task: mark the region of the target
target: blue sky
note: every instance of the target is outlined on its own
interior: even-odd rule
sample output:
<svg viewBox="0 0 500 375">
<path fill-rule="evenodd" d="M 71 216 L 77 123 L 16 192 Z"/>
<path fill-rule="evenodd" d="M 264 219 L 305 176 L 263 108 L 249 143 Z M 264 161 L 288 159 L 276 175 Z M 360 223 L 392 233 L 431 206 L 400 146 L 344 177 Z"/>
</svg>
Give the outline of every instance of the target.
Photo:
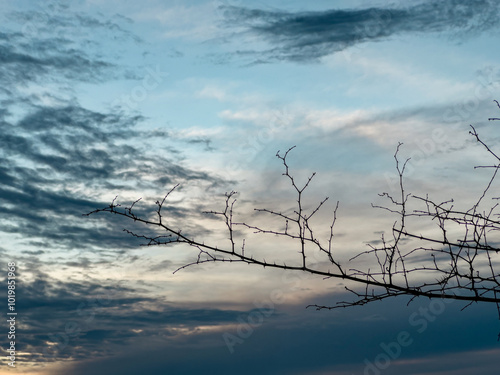
<svg viewBox="0 0 500 375">
<path fill-rule="evenodd" d="M 461 302 L 395 299 L 342 310 L 320 311 L 304 308 L 310 304 L 332 304 L 350 298 L 341 282 L 237 264 L 204 264 L 173 273 L 177 268 L 196 259 L 197 253 L 188 247 L 145 247 L 122 229 L 147 230 L 114 216 L 82 214 L 107 206 L 115 197 L 125 205 L 142 198 L 137 211 L 147 216 L 158 199 L 178 183 L 166 206 L 169 221 L 207 243 L 228 244 L 223 223 L 201 212 L 223 208 L 225 191 L 238 190 L 237 219 L 270 227 L 276 223 L 253 212 L 255 206 L 287 210 L 294 199 L 275 154 L 296 145 L 288 160 L 295 176 L 303 181 L 313 172 L 318 172 L 305 199 L 309 208 L 329 195 L 325 211 L 318 213 L 317 234 L 327 234 L 334 204 L 340 200 L 335 246 L 341 259 L 347 259 L 380 240 L 380 233 L 389 232 L 395 218 L 370 206 L 382 202 L 378 193 L 397 191 L 394 153 L 400 141 L 402 158 L 411 157 L 406 180 L 409 191 L 441 201 L 454 198 L 458 207 L 466 207 L 481 194 L 489 178 L 488 171 L 473 166 L 493 162 L 468 133 L 471 123 L 492 148 L 499 147 L 498 128 L 487 118 L 500 116 L 494 99 L 500 99 L 499 4 L 493 0 L 399 1 L 144 1 L 0 1 L 0 264 L 14 261 L 18 266 L 17 305 L 18 310 L 17 369 L 10 369 L 4 356 L 0 374 L 249 374 L 338 375 L 359 374 L 448 375 L 497 374 L 500 326 L 495 306 L 473 305 L 463 311 Z M 259 256 L 290 262 L 297 258 L 291 242 L 241 231 L 248 250 Z M 415 231 L 429 230 L 416 222 Z M 0 340 L 4 352 L 8 338 Z"/>
</svg>

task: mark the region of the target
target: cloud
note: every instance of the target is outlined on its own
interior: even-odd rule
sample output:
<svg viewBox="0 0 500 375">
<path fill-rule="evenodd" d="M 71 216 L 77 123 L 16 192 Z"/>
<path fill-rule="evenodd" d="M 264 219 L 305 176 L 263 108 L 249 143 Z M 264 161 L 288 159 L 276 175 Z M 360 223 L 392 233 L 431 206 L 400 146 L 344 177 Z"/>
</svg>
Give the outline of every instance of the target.
<svg viewBox="0 0 500 375">
<path fill-rule="evenodd" d="M 189 186 L 191 181 L 206 186 L 216 186 L 222 181 L 203 172 L 192 170 L 183 166 L 166 153 L 158 153 L 155 149 L 149 150 L 142 140 L 149 136 L 143 132 L 139 135 L 134 127 L 143 118 L 119 113 L 112 114 L 92 111 L 73 103 L 62 107 L 32 106 L 32 110 L 15 122 L 0 122 L 0 141 L 4 146 L 0 152 L 3 167 L 0 170 L 0 204 L 4 205 L 3 220 L 18 224 L 9 229 L 33 240 L 41 237 L 50 243 L 55 241 L 61 246 L 73 247 L 75 243 L 90 246 L 112 242 L 124 237 L 112 233 L 119 233 L 121 228 L 109 222 L 97 221 L 102 227 L 90 227 L 82 221 L 82 214 L 109 205 L 112 197 L 118 194 L 140 198 L 147 190 L 162 195 L 178 182 Z M 179 218 L 192 216 L 186 208 L 169 208 L 170 215 Z M 143 213 L 150 207 L 151 202 L 138 208 L 138 213 Z M 124 244 L 122 239 L 117 246 L 131 247 Z M 109 196 L 109 201 L 103 200 L 103 196 Z"/>
<path fill-rule="evenodd" d="M 217 6 L 217 2 L 213 1 L 204 4 L 198 4 L 194 5 L 187 3 L 182 3 L 182 5 L 174 4 L 168 4 L 168 7 L 163 7 L 146 9 L 143 7 L 134 14 L 136 18 L 144 21 L 158 23 L 162 25 L 162 37 L 167 39 L 174 38 L 178 38 L 197 41 L 205 41 L 209 38 L 213 38 L 217 37 L 219 31 L 215 23 L 218 15 L 215 11 Z"/>
<path fill-rule="evenodd" d="M 116 354 L 122 345 L 132 344 L 134 340 L 144 338 L 172 342 L 180 340 L 184 334 L 196 331 L 198 326 L 215 326 L 234 322 L 242 312 L 233 310 L 205 309 L 175 306 L 159 298 L 154 298 L 143 290 L 127 286 L 121 283 L 111 285 L 104 281 L 91 279 L 75 281 L 70 280 L 62 281 L 36 270 L 33 277 L 20 273 L 23 280 L 19 285 L 16 307 L 22 314 L 22 333 L 19 338 L 17 347 L 21 361 L 28 362 L 35 360 L 51 361 L 69 358 L 82 360 L 86 358 L 98 357 L 108 354 Z"/>
<path fill-rule="evenodd" d="M 172 268 L 173 262 L 169 260 L 164 260 L 160 262 L 151 266 L 149 269 L 150 272 L 154 272 L 163 271 L 166 269 L 168 269 Z"/>
<path fill-rule="evenodd" d="M 106 53 L 102 46 L 107 42 L 127 44 L 131 42 L 135 44 L 144 43 L 140 38 L 126 29 L 132 21 L 119 15 L 109 18 L 102 15 L 91 16 L 83 12 L 71 8 L 62 2 L 53 1 L 41 4 L 33 9 L 28 8 L 22 11 L 6 12 L 5 17 L 5 26 L 0 35 L 0 82 L 5 94 L 17 92 L 23 87 L 27 87 L 33 84 L 64 84 L 66 89 L 71 88 L 70 82 L 82 82 L 93 83 L 107 81 L 121 77 L 138 78 L 126 67 L 122 66 L 116 57 Z"/>
<path fill-rule="evenodd" d="M 38 9 L 12 13 L 0 35 L 0 98 L 2 106 L 0 113 L 0 198 L 2 231 L 26 244 L 53 250 L 57 248 L 73 249 L 77 243 L 81 250 L 111 248 L 123 250 L 138 245 L 136 241 L 122 235 L 123 221 L 106 219 L 102 217 L 82 218 L 82 214 L 107 206 L 116 195 L 120 193 L 120 201 L 152 195 L 157 199 L 175 184 L 194 185 L 207 189 L 218 185 L 222 179 L 184 165 L 181 152 L 176 149 L 174 140 L 167 134 L 157 134 L 153 131 L 138 130 L 138 125 L 145 121 L 144 117 L 135 113 L 129 113 L 118 107 L 111 110 L 89 109 L 80 104 L 74 94 L 75 85 L 82 82 L 88 83 L 103 82 L 118 78 L 134 79 L 135 73 L 122 65 L 117 57 L 106 51 L 106 43 L 110 41 L 141 43 L 141 39 L 123 27 L 132 21 L 120 16 L 108 18 L 101 15 L 91 16 L 55 2 Z M 189 219 L 198 214 L 185 207 L 169 208 L 169 213 L 172 217 Z M 154 201 L 137 206 L 138 213 L 146 213 Z M 196 138 L 187 141 L 204 143 L 211 150 L 210 138 Z"/>
<path fill-rule="evenodd" d="M 380 354 L 386 353 L 383 348 L 396 340 L 400 332 L 408 332 L 410 344 L 401 348 L 401 352 L 382 369 L 386 374 L 413 374 L 417 368 L 423 374 L 448 374 L 445 370 L 453 369 L 467 375 L 479 373 L 494 374 L 496 370 L 496 332 L 492 332 L 491 327 L 496 318 L 493 306 L 488 316 L 480 309 L 460 311 L 459 302 L 446 305 L 445 310 L 435 310 L 435 304 L 429 313 L 429 300 L 416 300 L 407 307 L 400 301 L 392 301 L 366 306 L 360 309 L 320 312 L 295 306 L 280 306 L 273 317 L 245 332 L 244 339 L 234 347 L 234 352 L 230 353 L 222 337 L 223 330 L 211 330 L 186 331 L 182 341 L 175 336 L 147 335 L 138 334 L 126 340 L 119 353 L 103 358 L 86 358 L 69 364 L 64 373 L 79 374 L 93 373 L 97 375 L 114 372 L 126 375 L 141 372 L 155 375 L 163 373 L 165 368 L 174 373 L 193 374 L 205 373 L 230 374 L 339 374 L 363 373 L 367 361 L 373 363 Z M 427 328 L 419 334 L 420 325 L 411 325 L 409 317 L 417 313 L 419 319 L 424 319 L 420 309 L 427 309 Z M 106 340 L 113 336 L 105 328 L 95 328 L 89 336 Z M 379 316 L 391 322 L 391 329 L 377 321 L 365 318 Z M 182 320 L 181 316 L 192 317 L 192 312 L 184 311 L 172 314 Z M 136 328 L 142 328 L 142 319 L 149 314 L 139 313 Z M 250 311 L 234 314 L 240 322 L 246 318 Z M 225 332 L 237 335 L 237 327 L 230 327 Z M 478 347 L 473 337 L 481 337 L 484 342 Z M 476 323 L 463 326 L 463 321 L 472 321 Z M 324 301 L 330 300 L 331 296 L 324 295 Z M 457 324 L 462 327 L 459 333 L 456 329 Z M 475 354 L 479 360 L 472 360 Z M 232 315 L 228 312 L 228 322 Z"/>
<path fill-rule="evenodd" d="M 42 76 L 52 75 L 56 71 L 65 78 L 78 79 L 82 81 L 96 81 L 103 71 L 110 72 L 116 66 L 108 62 L 97 60 L 93 60 L 87 53 L 83 54 L 70 48 L 64 48 L 64 40 L 44 40 L 43 42 L 39 41 L 33 41 L 24 47 L 27 49 L 37 50 L 42 53 L 42 57 L 35 57 L 15 48 L 11 45 L 7 46 L 0 46 L 0 60 L 2 68 L 0 74 L 4 81 L 23 83 L 36 80 Z"/>
<path fill-rule="evenodd" d="M 254 35 L 269 44 L 270 48 L 257 51 L 239 50 L 241 56 L 255 57 L 255 63 L 278 61 L 309 62 L 317 61 L 323 57 L 361 43 L 381 41 L 411 33 L 454 33 L 460 37 L 493 29 L 499 25 L 500 6 L 497 2 L 490 0 L 479 0 L 473 1 L 459 0 L 439 1 L 433 0 L 406 7 L 376 7 L 360 9 L 335 9 L 311 12 L 302 11 L 298 12 L 272 11 L 231 6 L 223 6 L 226 24 L 239 29 L 241 34 Z"/>
</svg>

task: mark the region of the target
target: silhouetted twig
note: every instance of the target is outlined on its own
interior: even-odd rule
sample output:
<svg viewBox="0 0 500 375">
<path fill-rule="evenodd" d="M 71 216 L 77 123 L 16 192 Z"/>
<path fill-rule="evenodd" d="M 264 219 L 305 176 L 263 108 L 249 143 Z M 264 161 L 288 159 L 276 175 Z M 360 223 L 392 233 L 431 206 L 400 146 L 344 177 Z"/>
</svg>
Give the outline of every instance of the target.
<svg viewBox="0 0 500 375">
<path fill-rule="evenodd" d="M 86 215 L 104 212 L 122 216 L 143 224 L 163 229 L 167 235 L 159 236 L 139 235 L 127 230 L 132 235 L 146 240 L 146 245 L 170 245 L 174 243 L 185 243 L 198 250 L 196 259 L 175 271 L 194 265 L 210 262 L 238 262 L 291 271 L 300 271 L 324 277 L 348 281 L 363 287 L 357 291 L 351 287 L 345 287 L 355 298 L 351 301 L 341 301 L 332 306 L 309 305 L 318 309 L 331 309 L 355 306 L 399 296 L 436 298 L 495 304 L 500 318 L 500 283 L 498 238 L 494 236 L 500 229 L 496 203 L 480 213 L 479 208 L 496 177 L 500 164 L 480 167 L 495 169 L 488 184 L 475 204 L 469 210 L 458 210 L 454 208 L 454 201 L 435 202 L 427 196 L 422 197 L 408 193 L 405 189 L 404 174 L 410 158 L 401 163 L 398 156 L 402 144 L 399 143 L 394 156 L 399 182 L 398 196 L 385 192 L 379 195 L 387 199 L 388 206 L 373 206 L 395 216 L 390 238 L 381 235 L 381 246 L 370 246 L 368 250 L 360 252 L 342 264 L 333 250 L 334 228 L 337 218 L 338 201 L 333 211 L 329 234 L 325 240 L 316 236 L 311 220 L 325 206 L 328 196 L 308 211 L 304 204 L 304 196 L 316 173 L 311 174 L 303 186 L 297 183 L 291 171 L 287 158 L 295 146 L 288 149 L 283 155 L 278 151 L 276 157 L 282 162 L 284 169 L 283 175 L 287 178 L 296 197 L 293 209 L 287 213 L 267 208 L 256 208 L 255 211 L 275 218 L 284 224 L 281 231 L 243 222 L 234 222 L 234 210 L 237 199 L 234 191 L 225 194 L 225 206 L 223 211 L 206 211 L 205 213 L 221 217 L 228 233 L 229 247 L 222 247 L 206 244 L 182 233 L 166 220 L 162 209 L 169 196 L 179 185 L 174 186 L 161 201 L 157 201 L 156 219 L 139 217 L 132 211 L 138 200 L 129 207 L 123 208 L 114 199 L 109 206 L 92 212 Z M 295 265 L 267 261 L 263 258 L 255 258 L 245 247 L 245 240 L 238 246 L 234 226 L 241 226 L 258 233 L 284 237 L 297 241 L 299 255 Z M 436 234 L 425 235 L 413 232 L 408 223 L 410 218 L 427 219 L 437 230 Z M 332 265 L 332 269 L 321 268 L 308 260 L 313 251 L 324 257 L 323 261 Z M 480 137 L 472 125 L 470 133 L 498 163 L 500 159 Z M 359 258 L 370 260 L 371 267 L 366 270 L 348 267 Z M 424 204 L 424 209 L 410 209 L 410 203 Z"/>
</svg>

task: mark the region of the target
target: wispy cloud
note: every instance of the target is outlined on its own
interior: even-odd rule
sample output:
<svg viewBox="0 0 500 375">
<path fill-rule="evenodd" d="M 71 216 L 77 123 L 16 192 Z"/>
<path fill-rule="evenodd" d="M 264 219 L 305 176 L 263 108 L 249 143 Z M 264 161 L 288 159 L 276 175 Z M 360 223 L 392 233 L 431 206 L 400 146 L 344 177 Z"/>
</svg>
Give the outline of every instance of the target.
<svg viewBox="0 0 500 375">
<path fill-rule="evenodd" d="M 9 26 L 5 26 L 0 35 L 0 96 L 2 107 L 0 114 L 0 197 L 2 230 L 41 247 L 73 247 L 76 242 L 83 249 L 110 245 L 123 249 L 131 246 L 113 234 L 118 228 L 103 219 L 98 219 L 99 225 L 83 224 L 81 214 L 107 205 L 118 194 L 138 199 L 150 190 L 162 195 L 175 184 L 195 181 L 204 187 L 217 185 L 221 179 L 185 166 L 168 133 L 160 134 L 137 128 L 146 119 L 139 114 L 126 112 L 123 108 L 115 108 L 111 111 L 85 108 L 74 96 L 73 91 L 76 84 L 108 81 L 119 77 L 127 79 L 134 78 L 136 74 L 118 61 L 117 56 L 106 52 L 100 37 L 114 40 L 128 40 L 138 44 L 142 40 L 123 28 L 122 24 L 132 22 L 123 17 L 90 16 L 84 13 L 71 10 L 62 4 L 54 3 L 42 10 L 24 11 L 11 14 Z M 186 207 L 170 210 L 171 215 L 191 216 Z M 204 143 L 210 148 L 210 139 L 203 139 Z M 147 143 L 145 139 L 153 139 L 154 145 Z"/>
<path fill-rule="evenodd" d="M 99 80 L 116 78 L 124 74 L 123 67 L 103 56 L 102 46 L 96 40 L 96 35 L 103 34 L 106 39 L 125 41 L 130 40 L 138 44 L 142 40 L 125 29 L 122 25 L 131 21 L 123 17 L 114 17 L 117 19 L 109 19 L 90 16 L 81 12 L 73 11 L 65 4 L 54 2 L 47 2 L 39 9 L 9 12 L 7 25 L 14 23 L 15 28 L 5 29 L 0 34 L 0 80 L 2 86 L 19 85 L 24 85 L 30 82 L 59 81 L 63 80 L 89 82 L 95 82 Z"/>
<path fill-rule="evenodd" d="M 3 217 L 10 222 L 23 222 L 25 225 L 11 226 L 10 230 L 32 239 L 42 237 L 48 240 L 56 240 L 61 245 L 79 243 L 85 246 L 114 237 L 104 233 L 99 228 L 85 229 L 80 224 L 70 228 L 67 223 L 70 217 L 79 222 L 78 216 L 110 203 L 103 201 L 103 197 L 135 191 L 138 199 L 145 191 L 153 189 L 161 195 L 170 185 L 195 180 L 209 185 L 218 183 L 218 179 L 197 171 L 184 167 L 167 154 L 160 155 L 150 151 L 136 139 L 144 137 L 144 133 L 138 134 L 134 127 L 142 117 L 90 111 L 74 103 L 63 107 L 35 107 L 15 123 L 6 121 L 0 123 L 2 148 L 0 154 L 4 166 L 0 169 L 0 201 L 4 206 Z"/>
<path fill-rule="evenodd" d="M 231 6 L 224 7 L 226 22 L 246 34 L 255 35 L 268 43 L 271 48 L 256 50 L 238 50 L 239 55 L 254 57 L 256 62 L 288 61 L 301 62 L 314 62 L 325 56 L 345 49 L 360 43 L 382 41 L 392 37 L 408 34 L 451 32 L 463 36 L 478 33 L 497 27 L 499 23 L 500 4 L 491 0 L 467 1 L 463 0 L 441 1 L 433 0 L 410 6 L 390 7 L 376 7 L 360 9 L 334 9 L 314 12 L 306 11 L 295 12 L 262 10 Z"/>
</svg>

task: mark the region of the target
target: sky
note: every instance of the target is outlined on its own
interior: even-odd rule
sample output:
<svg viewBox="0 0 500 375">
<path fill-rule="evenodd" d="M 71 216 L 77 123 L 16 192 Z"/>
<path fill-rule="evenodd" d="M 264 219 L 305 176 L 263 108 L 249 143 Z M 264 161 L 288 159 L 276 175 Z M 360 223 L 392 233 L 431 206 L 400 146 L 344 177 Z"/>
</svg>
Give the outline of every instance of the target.
<svg viewBox="0 0 500 375">
<path fill-rule="evenodd" d="M 387 203 L 379 194 L 398 192 L 394 154 L 401 141 L 400 160 L 409 158 L 405 178 L 408 192 L 442 201 L 453 198 L 457 207 L 469 207 L 486 187 L 492 171 L 473 167 L 495 162 L 469 133 L 471 124 L 492 149 L 500 149 L 500 136 L 492 117 L 500 117 L 500 49 L 500 3 L 492 0 L 339 1 L 175 0 L 134 2 L 126 0 L 0 1 L 0 252 L 3 310 L 7 314 L 7 263 L 16 263 L 16 368 L 7 365 L 9 323 L 4 320 L 0 374 L 195 374 L 398 375 L 498 374 L 500 323 L 495 306 L 436 300 L 397 298 L 344 309 L 316 311 L 310 304 L 330 305 L 352 298 L 341 281 L 249 265 L 218 263 L 197 265 L 173 272 L 196 259 L 197 250 L 183 245 L 147 247 L 144 241 L 125 232 L 151 233 L 151 229 L 112 214 L 85 214 L 115 202 L 128 206 L 141 197 L 135 208 L 144 217 L 154 213 L 155 203 L 179 183 L 166 202 L 164 219 L 195 238 L 222 247 L 229 245 L 224 221 L 202 212 L 224 209 L 224 193 L 236 190 L 235 220 L 270 228 L 277 223 L 253 208 L 289 211 L 296 200 L 276 153 L 293 148 L 286 161 L 299 184 L 316 173 L 303 198 L 307 210 L 329 197 L 314 223 L 318 236 L 327 235 L 334 207 L 339 201 L 334 241 L 335 252 L 344 262 L 391 231 L 395 216 L 371 206 Z M 272 236 L 242 230 L 235 233 L 253 255 L 290 264 L 297 260 L 298 244 Z M 415 232 L 429 230 L 418 223 Z"/>
</svg>

